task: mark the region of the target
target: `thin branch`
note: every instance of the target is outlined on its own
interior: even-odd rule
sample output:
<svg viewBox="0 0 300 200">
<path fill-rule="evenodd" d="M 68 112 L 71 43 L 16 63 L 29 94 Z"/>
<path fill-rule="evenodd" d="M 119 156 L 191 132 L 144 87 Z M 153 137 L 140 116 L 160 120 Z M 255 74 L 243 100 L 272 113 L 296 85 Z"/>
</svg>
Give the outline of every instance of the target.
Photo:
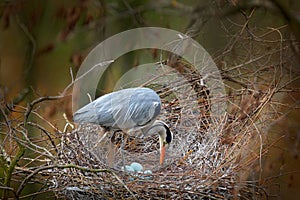
<svg viewBox="0 0 300 200">
<path fill-rule="evenodd" d="M 19 186 L 17 191 L 15 195 L 19 196 L 25 186 L 30 180 L 32 178 L 37 174 L 42 171 L 57 168 L 65 169 L 70 168 L 77 169 L 86 172 L 98 173 L 102 172 L 105 173 L 109 173 L 113 175 L 126 190 L 131 194 L 133 198 L 137 200 L 137 199 L 133 193 L 127 186 L 113 171 L 106 169 L 96 169 L 88 168 L 76 165 L 70 164 L 66 165 L 52 165 L 41 167 L 40 167 L 35 170 L 30 174 L 26 177 L 24 179 Z"/>
<path fill-rule="evenodd" d="M 14 189 L 10 187 L 0 186 L 0 189 L 3 190 L 11 191 L 13 193 L 14 197 L 14 198 L 18 200 L 19 199 L 18 195 L 17 195 L 15 190 Z"/>
<path fill-rule="evenodd" d="M 78 81 L 84 77 L 89 73 L 91 72 L 98 67 L 102 67 L 110 64 L 114 62 L 114 60 L 107 60 L 109 61 L 104 61 L 97 64 L 93 66 L 87 71 L 78 77 L 67 86 L 62 93 L 61 96 L 65 96 L 67 91 Z M 71 74 L 71 77 L 73 77 L 73 74 Z"/>
<path fill-rule="evenodd" d="M 58 152 L 55 144 L 51 136 L 50 137 L 50 132 L 45 129 L 45 128 L 40 125 L 36 123 L 30 122 L 28 122 L 28 125 L 32 126 L 39 129 L 40 130 L 44 133 L 45 133 L 51 143 L 54 148 L 56 152 Z"/>
<path fill-rule="evenodd" d="M 57 100 L 62 98 L 65 96 L 60 95 L 58 96 L 49 96 L 41 97 L 32 101 L 30 104 L 28 104 L 25 114 L 25 123 L 24 123 L 25 125 L 31 112 L 34 106 L 39 103 L 44 101 L 53 100 Z"/>
</svg>

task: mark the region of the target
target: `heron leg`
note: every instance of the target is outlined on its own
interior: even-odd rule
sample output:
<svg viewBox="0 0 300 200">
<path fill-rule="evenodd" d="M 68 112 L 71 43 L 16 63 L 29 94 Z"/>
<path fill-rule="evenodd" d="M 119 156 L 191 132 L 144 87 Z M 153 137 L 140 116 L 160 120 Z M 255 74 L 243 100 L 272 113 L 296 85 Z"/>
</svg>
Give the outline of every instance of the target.
<svg viewBox="0 0 300 200">
<path fill-rule="evenodd" d="M 108 151 L 107 160 L 109 167 L 113 167 L 115 158 L 115 153 L 116 155 L 114 144 L 112 140 L 112 139 L 114 135 L 114 132 L 110 140 L 109 141 Z"/>
<path fill-rule="evenodd" d="M 124 147 L 127 141 L 127 135 L 123 134 L 122 137 L 122 142 L 120 148 L 121 155 L 122 161 L 122 165 L 125 170 L 125 166 L 124 151 Z"/>
<path fill-rule="evenodd" d="M 121 167 L 122 165 L 125 169 L 125 161 L 124 150 L 125 152 L 124 148 L 127 141 L 127 135 L 125 135 L 122 131 L 118 130 L 117 130 L 113 132 L 111 139 L 111 144 L 114 144 L 115 145 L 115 149 L 118 149 L 119 153 L 120 151 L 121 157 Z M 121 136 L 117 134 L 115 134 L 119 132 L 121 132 Z M 120 144 L 119 148 L 118 145 L 116 144 Z M 121 145 L 120 143 L 121 141 Z"/>
</svg>

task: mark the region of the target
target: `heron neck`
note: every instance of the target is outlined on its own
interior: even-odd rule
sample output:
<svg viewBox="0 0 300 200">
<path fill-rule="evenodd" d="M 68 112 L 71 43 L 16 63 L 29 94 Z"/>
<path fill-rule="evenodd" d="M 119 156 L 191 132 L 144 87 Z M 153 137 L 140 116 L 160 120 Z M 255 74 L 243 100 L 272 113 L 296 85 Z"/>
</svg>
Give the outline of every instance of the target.
<svg viewBox="0 0 300 200">
<path fill-rule="evenodd" d="M 144 135 L 147 136 L 157 134 L 159 135 L 159 139 L 160 149 L 161 150 L 164 144 L 163 144 L 167 135 L 166 131 L 165 124 L 162 122 L 158 120 L 156 120 L 151 126 L 146 128 L 147 129 L 143 131 Z"/>
<path fill-rule="evenodd" d="M 145 136 L 157 134 L 159 134 L 160 138 L 161 139 L 165 137 L 166 137 L 166 130 L 164 126 L 164 123 L 158 120 L 156 120 L 152 125 L 148 127 L 143 129 L 143 132 Z"/>
</svg>

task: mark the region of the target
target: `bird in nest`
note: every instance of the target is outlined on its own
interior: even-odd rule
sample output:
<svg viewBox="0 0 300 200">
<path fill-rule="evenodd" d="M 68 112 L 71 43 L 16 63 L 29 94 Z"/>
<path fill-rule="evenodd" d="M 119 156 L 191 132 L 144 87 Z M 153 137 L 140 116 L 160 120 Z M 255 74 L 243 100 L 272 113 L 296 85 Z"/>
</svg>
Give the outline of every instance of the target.
<svg viewBox="0 0 300 200">
<path fill-rule="evenodd" d="M 161 99 L 155 91 L 149 88 L 142 88 L 132 88 L 124 89 L 106 94 L 100 97 L 81 108 L 74 113 L 73 118 L 74 122 L 79 123 L 91 123 L 100 125 L 110 131 L 114 132 L 121 131 L 130 135 L 136 135 L 139 130 L 146 136 L 158 134 L 159 138 L 160 152 L 160 165 L 164 163 L 166 147 L 172 142 L 173 134 L 167 124 L 157 118 L 161 110 Z"/>
</svg>

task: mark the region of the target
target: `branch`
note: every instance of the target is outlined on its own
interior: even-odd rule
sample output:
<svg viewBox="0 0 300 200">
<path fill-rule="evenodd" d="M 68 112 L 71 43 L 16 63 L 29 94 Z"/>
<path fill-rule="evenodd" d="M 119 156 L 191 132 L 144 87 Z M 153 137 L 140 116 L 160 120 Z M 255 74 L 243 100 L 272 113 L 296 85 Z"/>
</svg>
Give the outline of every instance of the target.
<svg viewBox="0 0 300 200">
<path fill-rule="evenodd" d="M 0 186 L 0 189 L 8 191 L 11 191 L 14 195 L 15 199 L 19 199 L 19 198 L 16 193 L 14 189 L 10 187 Z"/>
<path fill-rule="evenodd" d="M 16 196 L 19 196 L 25 186 L 32 177 L 41 171 L 50 169 L 59 168 L 64 169 L 71 168 L 81 170 L 85 172 L 99 173 L 100 172 L 109 173 L 113 175 L 119 182 L 133 197 L 133 198 L 137 200 L 137 199 L 133 193 L 119 177 L 113 171 L 106 169 L 96 169 L 88 168 L 72 164 L 67 164 L 69 165 L 51 165 L 38 168 L 26 177 L 24 179 L 21 184 L 20 184 L 16 193 Z"/>
<path fill-rule="evenodd" d="M 12 161 L 8 168 L 7 175 L 5 177 L 4 181 L 4 185 L 7 185 L 5 186 L 10 187 L 11 180 L 12 176 L 12 174 L 16 166 L 21 158 L 24 154 L 25 152 L 25 148 L 21 145 L 19 145 L 19 149 L 16 155 Z M 8 190 L 4 190 L 3 194 L 2 195 L 2 199 L 7 199 L 8 197 Z M 16 196 L 18 196 L 16 192 L 15 195 Z"/>
<path fill-rule="evenodd" d="M 24 125 L 25 125 L 28 118 L 34 106 L 39 103 L 47 100 L 55 100 L 63 98 L 65 96 L 58 95 L 60 96 L 51 96 L 41 97 L 33 101 L 29 104 L 28 104 L 25 114 L 25 120 L 24 118 L 25 122 Z"/>
<path fill-rule="evenodd" d="M 110 64 L 114 62 L 114 60 L 107 60 L 109 61 L 105 61 L 98 63 L 90 68 L 90 69 L 78 77 L 74 80 L 73 79 L 73 75 L 72 70 L 70 70 L 70 74 L 71 74 L 72 81 L 64 90 L 61 95 L 61 96 L 65 96 L 66 92 L 70 89 L 69 88 L 74 85 L 74 83 L 81 79 L 89 73 L 91 72 L 98 67 L 102 67 Z"/>
<path fill-rule="evenodd" d="M 32 122 L 28 122 L 29 125 L 35 127 L 39 129 L 46 134 L 51 143 L 54 148 L 57 153 L 58 151 L 54 142 L 50 135 L 50 132 L 45 129 L 45 128 L 38 124 Z"/>
</svg>

